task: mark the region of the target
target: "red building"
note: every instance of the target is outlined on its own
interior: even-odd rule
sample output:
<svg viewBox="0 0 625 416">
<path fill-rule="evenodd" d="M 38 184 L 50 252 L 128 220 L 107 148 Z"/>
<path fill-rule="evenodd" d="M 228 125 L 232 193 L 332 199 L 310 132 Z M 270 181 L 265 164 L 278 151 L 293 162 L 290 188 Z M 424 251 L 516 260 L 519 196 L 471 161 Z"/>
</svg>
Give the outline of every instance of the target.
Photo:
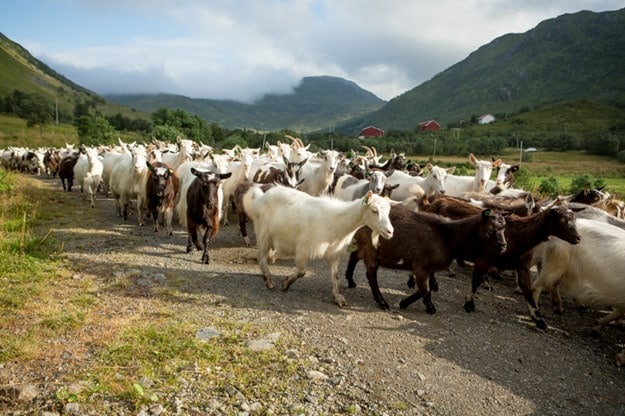
<svg viewBox="0 0 625 416">
<path fill-rule="evenodd" d="M 420 122 L 418 126 L 421 131 L 439 131 L 440 129 L 440 124 L 434 120 L 429 120 L 421 122 Z"/>
<path fill-rule="evenodd" d="M 360 131 L 359 136 L 360 138 L 375 137 L 380 137 L 384 135 L 384 131 L 383 130 L 373 126 L 369 126 L 364 128 Z"/>
</svg>

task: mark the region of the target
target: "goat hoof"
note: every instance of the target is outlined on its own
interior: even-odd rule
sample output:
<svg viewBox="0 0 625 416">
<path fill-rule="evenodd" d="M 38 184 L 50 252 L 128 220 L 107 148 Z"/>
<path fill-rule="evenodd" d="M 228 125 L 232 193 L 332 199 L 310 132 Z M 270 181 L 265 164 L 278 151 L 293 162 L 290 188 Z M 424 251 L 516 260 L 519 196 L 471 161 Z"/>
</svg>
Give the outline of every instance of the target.
<svg viewBox="0 0 625 416">
<path fill-rule="evenodd" d="M 429 314 L 434 314 L 436 313 L 436 309 L 434 305 L 430 305 L 426 306 L 426 312 Z"/>
<path fill-rule="evenodd" d="M 475 304 L 473 300 L 469 300 L 471 301 L 466 301 L 464 307 L 465 311 L 469 313 L 474 312 L 475 312 Z"/>
<path fill-rule="evenodd" d="M 353 281 L 349 281 L 348 284 L 348 288 L 356 288 L 357 286 L 355 282 Z"/>
<path fill-rule="evenodd" d="M 187 245 L 186 252 L 186 253 L 190 253 L 192 251 L 192 247 L 190 244 L 188 247 Z"/>
<path fill-rule="evenodd" d="M 560 309 L 557 308 L 553 310 L 554 314 L 561 316 L 563 315 L 563 311 Z"/>
<path fill-rule="evenodd" d="M 414 277 L 411 275 L 409 275 L 407 282 L 407 284 L 408 288 L 413 289 L 415 288 L 415 284 Z"/>
<path fill-rule="evenodd" d="M 384 310 L 388 310 L 390 309 L 390 305 L 384 301 L 379 301 L 378 303 L 381 309 Z"/>
<path fill-rule="evenodd" d="M 600 329 L 596 327 L 593 327 L 591 330 L 591 336 L 595 338 L 600 338 Z"/>
<path fill-rule="evenodd" d="M 202 263 L 205 264 L 209 264 L 210 262 L 210 260 L 208 256 L 203 256 L 202 259 Z"/>
<path fill-rule="evenodd" d="M 336 305 L 340 307 L 343 307 L 347 306 L 347 303 L 345 299 L 342 295 L 338 295 L 340 296 L 335 297 L 335 301 Z"/>
<path fill-rule="evenodd" d="M 545 330 L 547 329 L 547 325 L 544 319 L 537 319 L 535 323 L 536 323 L 537 328 L 542 329 L 540 330 Z"/>
<path fill-rule="evenodd" d="M 399 308 L 402 309 L 406 309 L 410 304 L 410 302 L 405 302 L 407 301 L 403 300 L 399 302 Z"/>
</svg>

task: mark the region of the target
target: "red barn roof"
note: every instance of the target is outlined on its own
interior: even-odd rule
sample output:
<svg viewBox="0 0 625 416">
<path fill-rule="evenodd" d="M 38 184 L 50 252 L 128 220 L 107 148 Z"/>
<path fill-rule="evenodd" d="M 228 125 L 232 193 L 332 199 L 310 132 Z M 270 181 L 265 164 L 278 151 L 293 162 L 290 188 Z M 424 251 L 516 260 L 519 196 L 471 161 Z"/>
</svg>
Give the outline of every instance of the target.
<svg viewBox="0 0 625 416">
<path fill-rule="evenodd" d="M 434 120 L 428 120 L 426 121 L 420 122 L 418 126 L 420 130 L 425 131 L 438 131 L 440 128 L 440 124 Z"/>
<path fill-rule="evenodd" d="M 362 129 L 359 134 L 359 137 L 380 137 L 384 135 L 384 131 L 383 130 L 373 126 L 369 126 Z"/>
</svg>

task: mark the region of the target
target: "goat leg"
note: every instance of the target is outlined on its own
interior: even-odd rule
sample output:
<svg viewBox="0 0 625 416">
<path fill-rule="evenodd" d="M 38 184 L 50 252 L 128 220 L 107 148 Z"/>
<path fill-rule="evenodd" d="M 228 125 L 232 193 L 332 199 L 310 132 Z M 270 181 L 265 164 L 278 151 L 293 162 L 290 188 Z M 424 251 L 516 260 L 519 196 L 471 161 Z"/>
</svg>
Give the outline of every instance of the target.
<svg viewBox="0 0 625 416">
<path fill-rule="evenodd" d="M 390 306 L 384 298 L 379 288 L 378 280 L 377 276 L 378 264 L 377 260 L 367 259 L 366 263 L 366 273 L 367 277 L 372 293 L 374 299 L 379 305 L 381 309 L 386 310 L 390 309 Z"/>
<path fill-rule="evenodd" d="M 357 286 L 353 278 L 354 271 L 357 264 L 359 260 L 358 251 L 354 249 L 350 254 L 347 267 L 345 276 L 348 282 L 348 288 L 354 288 Z"/>
<path fill-rule="evenodd" d="M 203 239 L 203 244 L 202 263 L 205 264 L 209 264 L 210 261 L 208 249 L 210 241 L 210 236 L 212 231 L 212 227 L 206 227 L 204 232 Z"/>
</svg>

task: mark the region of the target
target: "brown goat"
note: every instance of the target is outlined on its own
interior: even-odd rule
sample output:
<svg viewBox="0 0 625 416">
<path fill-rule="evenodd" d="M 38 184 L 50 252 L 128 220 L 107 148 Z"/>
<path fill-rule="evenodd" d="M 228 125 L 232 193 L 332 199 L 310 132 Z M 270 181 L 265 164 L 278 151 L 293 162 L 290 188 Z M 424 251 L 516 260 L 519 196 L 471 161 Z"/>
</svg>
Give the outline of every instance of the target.
<svg viewBox="0 0 625 416">
<path fill-rule="evenodd" d="M 209 264 L 208 244 L 211 238 L 217 234 L 219 227 L 219 214 L 221 209 L 218 196 L 218 189 L 223 179 L 229 178 L 232 174 L 231 172 L 221 174 L 208 171 L 200 171 L 192 167 L 191 171 L 196 177 L 190 185 L 186 195 L 187 201 L 187 224 L 188 234 L 187 253 L 191 252 L 194 245 L 199 250 L 203 250 L 202 259 L 202 263 Z M 204 228 L 204 232 L 201 246 L 198 240 L 198 228 Z"/>
<path fill-rule="evenodd" d="M 374 247 L 371 236 L 371 230 L 364 226 L 355 235 L 357 249 L 351 253 L 346 273 L 346 277 L 350 287 L 354 287 L 353 274 L 357 262 L 361 259 L 365 261 L 366 273 L 374 299 L 382 309 L 388 309 L 389 305 L 383 297 L 378 286 L 377 271 L 379 266 L 397 269 L 411 270 L 418 289 L 415 293 L 400 301 L 400 307 L 405 308 L 422 297 L 428 313 L 435 314 L 435 307 L 431 300 L 431 288 L 428 280 L 434 272 L 447 268 L 452 260 L 478 247 L 483 250 L 501 252 L 505 251 L 506 243 L 503 232 L 505 225 L 504 217 L 486 210 L 462 220 L 453 220 L 437 215 L 412 211 L 401 205 L 391 206 L 390 217 L 395 232 L 391 240 L 379 239 L 378 248 Z"/>
<path fill-rule="evenodd" d="M 168 235 L 173 235 L 172 224 L 173 210 L 176 198 L 180 188 L 180 182 L 179 178 L 173 169 L 165 163 L 161 162 L 146 162 L 150 173 L 147 178 L 146 185 L 146 190 L 147 208 L 154 221 L 154 232 L 158 232 L 158 222 L 159 211 L 164 217 Z"/>
<path fill-rule="evenodd" d="M 468 256 L 462 258 L 474 261 L 471 292 L 467 295 L 464 308 L 468 312 L 475 312 L 474 296 L 477 289 L 482 283 L 485 276 L 492 267 L 501 270 L 515 270 L 517 274 L 517 281 L 531 310 L 537 310 L 532 294 L 530 270 L 533 251 L 541 242 L 546 241 L 551 235 L 575 245 L 580 241 L 580 237 L 575 226 L 575 214 L 565 207 L 557 206 L 527 217 L 520 217 L 513 215 L 507 217 L 505 235 L 507 243 L 507 248 L 503 253 L 495 255 L 491 253 L 481 253 L 476 256 Z M 546 324 L 543 319 L 530 312 L 531 318 L 541 330 L 546 328 Z"/>
</svg>

